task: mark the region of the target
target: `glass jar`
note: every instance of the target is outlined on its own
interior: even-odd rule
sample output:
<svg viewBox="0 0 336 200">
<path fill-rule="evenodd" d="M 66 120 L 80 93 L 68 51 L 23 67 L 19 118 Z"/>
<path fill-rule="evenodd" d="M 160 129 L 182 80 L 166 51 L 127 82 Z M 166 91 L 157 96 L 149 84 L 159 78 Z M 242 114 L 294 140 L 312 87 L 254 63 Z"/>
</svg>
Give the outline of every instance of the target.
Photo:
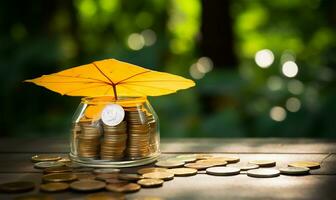
<svg viewBox="0 0 336 200">
<path fill-rule="evenodd" d="M 73 117 L 73 123 L 71 131 L 70 148 L 71 149 L 70 156 L 71 160 L 81 165 L 95 167 L 128 167 L 142 165 L 150 163 L 156 160 L 160 154 L 159 144 L 160 144 L 159 124 L 157 115 L 148 101 L 146 97 L 126 97 L 115 100 L 114 97 L 105 97 L 91 97 L 83 98 Z"/>
</svg>

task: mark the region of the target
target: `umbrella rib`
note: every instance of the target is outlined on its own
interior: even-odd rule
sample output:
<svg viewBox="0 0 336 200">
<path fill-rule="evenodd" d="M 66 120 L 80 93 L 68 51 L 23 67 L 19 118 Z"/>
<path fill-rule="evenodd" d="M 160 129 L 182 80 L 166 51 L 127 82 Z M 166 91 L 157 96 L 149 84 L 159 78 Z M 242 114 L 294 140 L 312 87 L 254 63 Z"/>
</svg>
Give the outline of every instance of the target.
<svg viewBox="0 0 336 200">
<path fill-rule="evenodd" d="M 141 72 L 138 73 L 128 77 L 124 79 L 119 81 L 116 83 L 114 84 L 116 85 L 121 83 L 134 77 L 140 75 L 150 72 L 152 71 L 148 70 L 147 71 Z"/>
<path fill-rule="evenodd" d="M 94 62 L 92 63 L 101 74 L 109 80 L 111 85 L 113 86 L 116 84 L 101 70 Z"/>
<path fill-rule="evenodd" d="M 144 82 L 173 82 L 171 81 L 178 82 L 188 82 L 188 80 L 145 80 L 141 81 L 127 81 L 127 83 L 131 83 Z"/>
</svg>

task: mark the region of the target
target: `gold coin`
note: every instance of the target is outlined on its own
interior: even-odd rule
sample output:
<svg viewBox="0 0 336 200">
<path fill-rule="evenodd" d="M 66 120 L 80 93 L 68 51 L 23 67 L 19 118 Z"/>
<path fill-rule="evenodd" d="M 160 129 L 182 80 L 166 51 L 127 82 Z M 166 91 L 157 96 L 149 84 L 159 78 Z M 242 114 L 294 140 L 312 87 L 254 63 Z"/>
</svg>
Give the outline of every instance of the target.
<svg viewBox="0 0 336 200">
<path fill-rule="evenodd" d="M 223 160 L 207 159 L 203 160 L 198 160 L 196 163 L 208 164 L 214 166 L 222 166 L 227 165 L 227 161 Z"/>
<path fill-rule="evenodd" d="M 106 190 L 114 192 L 121 192 L 126 193 L 131 192 L 135 192 L 139 190 L 140 190 L 141 186 L 139 184 L 131 183 L 118 183 L 114 184 L 109 184 L 105 186 Z"/>
<path fill-rule="evenodd" d="M 240 158 L 239 157 L 229 156 L 219 156 L 217 157 L 209 158 L 211 159 L 220 160 L 224 160 L 229 163 L 235 163 L 240 161 Z"/>
<path fill-rule="evenodd" d="M 53 161 L 57 161 L 62 159 L 62 157 L 57 155 L 45 154 L 38 154 L 40 155 L 36 155 L 32 156 L 31 160 L 34 162 L 38 162 Z"/>
<path fill-rule="evenodd" d="M 162 185 L 164 181 L 160 179 L 154 179 L 144 178 L 146 179 L 142 179 L 137 182 L 140 185 L 144 187 L 157 187 L 162 186 Z"/>
<path fill-rule="evenodd" d="M 255 164 L 261 167 L 272 167 L 276 165 L 276 162 L 272 160 L 256 160 L 248 162 L 251 164 Z"/>
<path fill-rule="evenodd" d="M 176 176 L 189 176 L 196 175 L 197 173 L 197 169 L 189 168 L 172 168 L 174 169 L 169 169 L 169 172 L 173 173 Z"/>
<path fill-rule="evenodd" d="M 118 175 L 120 174 L 114 173 L 110 174 L 98 174 L 96 177 L 97 180 L 101 180 L 104 181 L 108 179 L 116 179 L 120 176 Z"/>
<path fill-rule="evenodd" d="M 94 191 L 99 190 L 105 188 L 106 184 L 104 182 L 95 180 L 80 180 L 78 181 L 73 182 L 70 184 L 70 188 L 77 191 Z"/>
<path fill-rule="evenodd" d="M 53 173 L 49 174 L 42 176 L 42 179 L 47 182 L 65 182 L 72 181 L 77 179 L 77 176 L 71 173 Z"/>
<path fill-rule="evenodd" d="M 195 155 L 197 160 L 208 159 L 215 157 L 214 156 L 210 154 L 197 154 Z"/>
<path fill-rule="evenodd" d="M 155 172 L 166 172 L 169 170 L 165 168 L 152 167 L 148 167 L 150 168 L 143 168 L 138 170 L 137 173 L 142 175 L 146 173 Z"/>
<path fill-rule="evenodd" d="M 96 179 L 96 176 L 89 172 L 76 172 L 78 173 L 74 173 L 77 177 L 78 180 L 86 180 L 90 179 L 88 180 Z"/>
<path fill-rule="evenodd" d="M 211 167 L 212 167 L 214 166 L 207 163 L 188 163 L 184 165 L 184 167 L 191 168 L 199 170 L 201 170 Z"/>
<path fill-rule="evenodd" d="M 42 171 L 47 174 L 50 173 L 59 173 L 68 172 L 72 172 L 72 169 L 69 167 L 65 166 L 62 166 L 58 167 L 54 167 L 46 168 Z"/>
<path fill-rule="evenodd" d="M 149 172 L 151 173 L 147 173 L 143 174 L 143 178 L 155 179 L 170 180 L 174 178 L 174 174 L 170 172 Z"/>
<path fill-rule="evenodd" d="M 29 191 L 34 189 L 35 188 L 35 184 L 33 182 L 23 181 L 18 181 L 16 182 L 9 182 L 0 184 L 0 190 L 1 192 L 10 193 L 16 193 Z"/>
<path fill-rule="evenodd" d="M 183 161 L 173 161 L 161 160 L 163 161 L 159 161 L 154 164 L 159 167 L 171 168 L 176 167 L 180 167 L 184 165 L 186 163 Z"/>
<path fill-rule="evenodd" d="M 144 178 L 140 175 L 136 174 L 120 174 L 119 173 L 118 178 L 122 180 L 132 181 L 136 181 L 142 179 L 140 178 Z"/>
<path fill-rule="evenodd" d="M 69 188 L 69 184 L 67 183 L 48 183 L 44 184 L 41 184 L 40 186 L 40 190 L 46 192 L 57 192 L 67 190 Z"/>
<path fill-rule="evenodd" d="M 320 168 L 320 164 L 319 162 L 305 161 L 299 161 L 295 162 L 288 164 L 288 166 L 293 167 L 306 167 L 311 169 L 315 169 Z"/>
<path fill-rule="evenodd" d="M 22 196 L 14 198 L 14 200 L 55 200 L 55 198 L 51 196 L 43 194 L 34 194 L 30 195 Z"/>
<path fill-rule="evenodd" d="M 124 194 L 120 193 L 105 192 L 101 192 L 99 193 L 91 194 L 85 197 L 87 198 L 84 199 L 89 200 L 125 200 L 126 198 Z"/>
</svg>

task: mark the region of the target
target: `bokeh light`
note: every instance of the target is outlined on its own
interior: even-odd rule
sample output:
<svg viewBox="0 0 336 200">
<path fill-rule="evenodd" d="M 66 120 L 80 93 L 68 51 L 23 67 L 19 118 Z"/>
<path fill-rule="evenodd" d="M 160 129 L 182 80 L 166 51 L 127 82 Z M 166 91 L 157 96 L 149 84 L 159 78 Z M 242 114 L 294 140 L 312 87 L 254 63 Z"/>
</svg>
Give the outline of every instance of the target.
<svg viewBox="0 0 336 200">
<path fill-rule="evenodd" d="M 291 78 L 296 76 L 298 72 L 298 67 L 296 63 L 292 61 L 286 61 L 282 66 L 282 73 L 286 76 Z"/>
<path fill-rule="evenodd" d="M 275 91 L 280 90 L 282 89 L 284 84 L 282 79 L 280 77 L 276 76 L 272 76 L 268 78 L 267 82 L 267 86 L 271 91 Z"/>
<path fill-rule="evenodd" d="M 283 107 L 277 106 L 273 107 L 272 107 L 270 111 L 270 115 L 271 119 L 275 120 L 273 121 L 277 121 L 279 122 L 285 120 L 287 113 L 286 115 L 286 111 Z"/>
<path fill-rule="evenodd" d="M 197 63 L 193 64 L 192 64 L 189 69 L 190 76 L 194 79 L 200 79 L 204 77 L 205 73 L 202 72 L 198 69 L 197 64 Z"/>
<path fill-rule="evenodd" d="M 288 86 L 288 91 L 293 94 L 295 95 L 299 95 L 303 93 L 304 87 L 303 83 L 301 81 L 293 79 L 294 80 L 290 80 L 288 83 L 287 88 Z"/>
<path fill-rule="evenodd" d="M 268 68 L 274 61 L 274 55 L 272 51 L 268 49 L 264 49 L 259 51 L 255 54 L 255 61 L 258 66 L 262 68 Z"/>
<path fill-rule="evenodd" d="M 154 44 L 155 44 L 155 43 L 157 39 L 156 33 L 152 30 L 151 29 L 147 29 L 141 32 L 142 37 L 143 35 L 144 41 L 145 46 L 150 46 Z"/>
<path fill-rule="evenodd" d="M 198 70 L 203 73 L 207 73 L 211 71 L 213 68 L 213 63 L 211 59 L 207 57 L 202 57 L 198 59 L 197 66 Z"/>
<path fill-rule="evenodd" d="M 139 50 L 143 48 L 145 44 L 145 42 L 144 37 L 142 35 L 137 33 L 135 33 L 131 34 L 128 38 L 127 43 L 130 49 L 135 50 Z"/>
<path fill-rule="evenodd" d="M 289 98 L 286 102 L 286 107 L 288 111 L 293 112 L 297 112 L 301 107 L 301 102 L 298 98 L 294 97 Z"/>
</svg>

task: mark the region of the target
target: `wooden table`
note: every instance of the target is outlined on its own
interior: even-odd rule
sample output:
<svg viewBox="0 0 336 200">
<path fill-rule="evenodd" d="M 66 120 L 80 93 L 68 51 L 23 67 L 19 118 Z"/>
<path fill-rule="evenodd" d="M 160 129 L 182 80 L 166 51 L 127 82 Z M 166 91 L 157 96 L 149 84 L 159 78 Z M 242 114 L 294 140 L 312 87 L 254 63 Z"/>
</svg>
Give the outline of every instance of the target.
<svg viewBox="0 0 336 200">
<path fill-rule="evenodd" d="M 177 154 L 194 153 L 217 153 L 225 155 L 235 155 L 240 157 L 242 163 L 257 159 L 271 159 L 277 161 L 277 167 L 282 167 L 293 161 L 304 160 L 323 162 L 321 168 L 311 171 L 311 175 L 301 176 L 291 176 L 281 175 L 275 178 L 255 178 L 249 177 L 245 174 L 233 176 L 211 176 L 201 172 L 195 176 L 187 177 L 175 177 L 173 180 L 165 182 L 163 187 L 152 189 L 143 189 L 136 193 L 126 195 L 127 199 L 142 199 L 139 197 L 159 197 L 163 199 L 283 199 L 336 199 L 336 140 L 306 139 L 279 139 L 273 138 L 271 139 L 168 139 L 162 140 L 161 147 L 164 156 L 172 156 Z M 39 184 L 41 180 L 41 174 L 40 170 L 34 169 L 30 160 L 31 156 L 37 153 L 51 153 L 66 154 L 70 151 L 67 139 L 50 139 L 0 139 L 0 183 L 9 181 L 26 180 L 31 180 Z M 56 199 L 66 200 L 75 197 L 83 197 L 88 194 L 77 193 L 68 191 L 51 195 Z M 0 194 L 0 200 L 11 199 L 17 196 L 38 193 L 38 188 L 37 190 L 28 193 L 20 194 Z M 135 170 L 134 168 L 123 169 L 127 172 L 131 172 Z"/>
</svg>

